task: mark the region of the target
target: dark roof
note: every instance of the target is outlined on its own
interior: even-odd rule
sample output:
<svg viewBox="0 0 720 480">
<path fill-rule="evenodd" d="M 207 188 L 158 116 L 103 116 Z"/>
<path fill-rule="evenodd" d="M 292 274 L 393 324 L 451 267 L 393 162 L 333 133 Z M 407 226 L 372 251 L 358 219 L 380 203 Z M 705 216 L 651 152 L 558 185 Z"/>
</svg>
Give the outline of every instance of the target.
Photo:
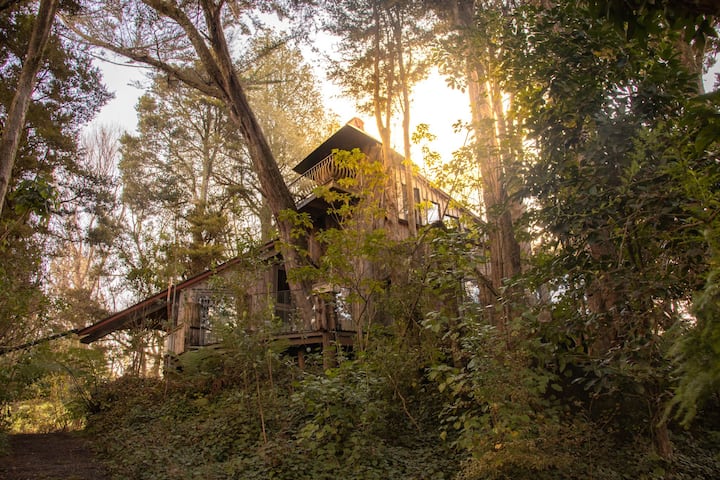
<svg viewBox="0 0 720 480">
<path fill-rule="evenodd" d="M 295 172 L 301 175 L 303 174 L 329 155 L 336 149 L 347 150 L 351 150 L 355 148 L 365 151 L 371 146 L 380 144 L 380 142 L 362 130 L 350 124 L 346 124 L 325 141 L 293 168 Z"/>
<path fill-rule="evenodd" d="M 168 308 L 177 293 L 227 269 L 241 262 L 243 257 L 236 257 L 212 269 L 207 270 L 184 281 L 151 296 L 142 301 L 78 331 L 77 333 L 82 343 L 91 343 L 115 331 L 136 326 L 140 320 L 145 321 L 148 328 L 162 328 L 162 321 L 167 319 Z"/>
</svg>

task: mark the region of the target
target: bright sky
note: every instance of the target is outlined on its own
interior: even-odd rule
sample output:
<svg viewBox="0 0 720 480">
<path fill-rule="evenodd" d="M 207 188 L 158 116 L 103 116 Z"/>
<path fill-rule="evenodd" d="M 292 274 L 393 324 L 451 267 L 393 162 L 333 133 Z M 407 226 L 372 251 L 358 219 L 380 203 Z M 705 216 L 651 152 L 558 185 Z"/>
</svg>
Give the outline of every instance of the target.
<svg viewBox="0 0 720 480">
<path fill-rule="evenodd" d="M 411 132 L 420 122 L 430 125 L 430 132 L 438 137 L 429 147 L 439 153 L 445 162 L 451 158 L 452 152 L 463 146 L 466 141 L 466 134 L 454 132 L 452 125 L 459 120 L 467 121 L 470 117 L 467 95 L 462 92 L 450 89 L 439 74 L 433 73 L 427 80 L 417 85 L 413 92 L 412 99 Z M 115 98 L 106 105 L 95 120 L 96 125 L 118 126 L 125 130 L 135 130 L 137 122 L 135 108 L 136 103 L 143 90 L 134 85 L 144 80 L 145 68 L 119 65 L 98 61 L 108 88 L 115 93 Z M 341 95 L 338 88 L 321 79 L 323 83 L 323 104 L 337 114 L 341 124 L 356 116 L 364 121 L 366 131 L 375 137 L 379 137 L 374 119 L 369 116 L 358 114 L 353 101 Z M 393 148 L 401 153 L 403 149 L 401 124 L 399 119 L 392 125 L 393 135 Z M 720 72 L 720 62 L 705 77 L 706 91 L 712 91 L 716 73 Z M 423 165 L 419 147 L 413 151 L 413 161 L 419 165 Z"/>
<path fill-rule="evenodd" d="M 463 146 L 466 139 L 465 134 L 454 132 L 453 126 L 458 120 L 469 121 L 470 117 L 467 94 L 459 91 L 450 89 L 440 75 L 435 72 L 414 88 L 411 97 L 412 101 L 411 112 L 411 134 L 420 123 L 429 124 L 430 132 L 438 138 L 429 147 L 441 154 L 442 160 L 450 160 L 452 152 Z M 365 130 L 371 135 L 379 139 L 379 134 L 374 117 L 363 114 L 359 114 L 352 100 L 342 96 L 339 89 L 333 85 L 327 84 L 323 87 L 324 103 L 339 116 L 339 120 L 344 123 L 353 117 L 357 117 L 363 120 Z M 404 151 L 401 119 L 399 115 L 391 125 L 392 137 L 392 148 L 401 153 Z M 413 161 L 419 165 L 423 165 L 419 145 L 412 151 Z"/>
<path fill-rule="evenodd" d="M 430 125 L 430 132 L 438 137 L 430 146 L 446 160 L 450 158 L 453 151 L 461 147 L 465 141 L 465 134 L 456 134 L 451 126 L 459 120 L 469 120 L 469 111 L 467 97 L 464 93 L 449 89 L 439 74 L 434 74 L 417 86 L 413 93 L 413 102 L 411 120 L 411 132 L 420 122 Z M 135 85 L 144 81 L 145 68 L 114 64 L 102 61 L 96 61 L 103 73 L 104 81 L 109 90 L 115 93 L 115 98 L 104 107 L 93 123 L 95 125 L 117 126 L 125 130 L 135 130 L 137 123 L 135 104 L 144 91 Z M 375 121 L 372 117 L 358 114 L 353 101 L 340 95 L 338 88 L 320 79 L 323 83 L 323 104 L 337 114 L 340 122 L 344 123 L 357 116 L 364 121 L 366 131 L 371 135 L 379 137 Z M 399 120 L 391 126 L 394 133 L 392 147 L 401 153 L 403 149 L 401 124 Z M 418 164 L 422 164 L 419 147 L 413 153 L 413 161 Z"/>
</svg>

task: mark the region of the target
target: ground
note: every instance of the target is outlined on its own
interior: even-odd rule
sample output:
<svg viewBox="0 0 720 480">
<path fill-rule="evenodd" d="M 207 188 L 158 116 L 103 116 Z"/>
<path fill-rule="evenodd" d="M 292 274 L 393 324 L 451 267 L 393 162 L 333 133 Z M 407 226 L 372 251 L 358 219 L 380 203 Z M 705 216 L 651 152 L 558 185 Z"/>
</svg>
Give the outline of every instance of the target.
<svg viewBox="0 0 720 480">
<path fill-rule="evenodd" d="M 59 432 L 46 434 L 25 434 L 9 436 L 10 451 L 8 455 L 0 456 L 0 480 L 105 480 L 109 478 L 100 465 L 95 459 L 87 444 L 86 439 L 80 433 Z"/>
</svg>

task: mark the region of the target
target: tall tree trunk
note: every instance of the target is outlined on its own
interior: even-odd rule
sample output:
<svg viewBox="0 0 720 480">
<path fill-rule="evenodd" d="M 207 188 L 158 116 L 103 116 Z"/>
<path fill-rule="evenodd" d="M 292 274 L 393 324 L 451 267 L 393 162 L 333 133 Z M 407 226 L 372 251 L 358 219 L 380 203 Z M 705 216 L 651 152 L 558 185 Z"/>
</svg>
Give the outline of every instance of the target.
<svg viewBox="0 0 720 480">
<path fill-rule="evenodd" d="M 198 132 L 202 143 L 202 167 L 199 185 L 193 193 L 193 204 L 194 208 L 190 218 L 191 232 L 191 240 L 189 256 L 189 275 L 195 275 L 211 267 L 213 262 L 217 260 L 215 251 L 212 254 L 211 243 L 217 240 L 214 232 L 210 235 L 205 236 L 204 233 L 208 227 L 207 223 L 209 214 L 208 209 L 210 186 L 211 179 L 214 173 L 215 151 L 210 147 L 211 137 L 210 126 L 212 122 L 207 120 L 202 131 Z M 210 107 L 204 112 L 207 118 L 211 118 Z"/>
<path fill-rule="evenodd" d="M 393 57 L 389 59 L 391 65 L 387 67 L 385 99 L 383 98 L 380 82 L 383 77 L 381 70 L 381 62 L 382 54 L 381 43 L 383 31 L 382 15 L 380 9 L 384 8 L 380 2 L 374 2 L 373 7 L 373 37 L 374 47 L 373 64 L 375 81 L 373 83 L 373 106 L 376 123 L 382 144 L 381 155 L 386 176 L 384 189 L 379 194 L 386 213 L 383 225 L 390 240 L 400 240 L 401 236 L 398 224 L 398 206 L 395 179 L 395 173 L 397 166 L 392 154 L 391 143 L 392 93 L 395 88 Z"/>
<path fill-rule="evenodd" d="M 623 327 L 618 307 L 622 302 L 622 294 L 616 291 L 610 280 L 609 273 L 601 271 L 589 284 L 586 292 L 588 309 L 598 317 L 599 321 L 594 327 L 588 325 L 588 331 L 593 338 L 588 348 L 588 352 L 591 357 L 603 357 L 616 343 Z M 588 249 L 592 258 L 599 263 L 604 260 L 618 258 L 617 248 L 610 239 L 610 235 L 605 227 L 597 231 L 595 235 L 596 239 L 588 242 Z"/>
<path fill-rule="evenodd" d="M 0 214 L 2 212 L 10 181 L 25 119 L 43 57 L 59 2 L 59 0 L 41 0 L 31 35 L 26 56 L 19 79 L 16 91 L 10 106 L 0 142 Z"/>
<path fill-rule="evenodd" d="M 246 142 L 253 165 L 260 181 L 262 191 L 277 222 L 281 243 L 280 248 L 288 273 L 288 279 L 294 302 L 305 324 L 310 325 L 314 316 L 312 297 L 312 286 L 309 281 L 300 279 L 292 274 L 307 263 L 300 252 L 306 251 L 306 239 L 292 237 L 293 220 L 285 215 L 284 211 L 296 211 L 296 206 L 289 189 L 283 178 L 268 142 L 252 109 L 242 86 L 234 70 L 221 21 L 221 7 L 216 6 L 208 0 L 204 0 L 203 4 L 210 36 L 209 40 L 212 46 L 217 68 L 217 72 L 210 71 L 226 97 L 230 111 L 230 118 L 239 129 Z"/>
<path fill-rule="evenodd" d="M 272 213 L 267 203 L 266 199 L 262 196 L 257 213 L 260 224 L 260 238 L 262 245 L 272 240 L 275 231 L 272 222 Z"/>
<path fill-rule="evenodd" d="M 490 276 L 492 287 L 491 292 L 501 292 L 505 280 L 521 272 L 520 246 L 515 236 L 513 225 L 511 204 L 505 184 L 505 164 L 508 159 L 503 157 L 510 154 L 504 150 L 499 137 L 501 130 L 506 132 L 505 125 L 498 125 L 499 121 L 504 123 L 501 100 L 492 98 L 499 92 L 493 92 L 491 83 L 487 76 L 488 68 L 484 68 L 482 61 L 493 61 L 490 53 L 471 48 L 466 54 L 466 77 L 474 132 L 478 147 L 480 173 L 482 177 L 482 195 L 488 227 L 488 244 L 490 256 Z M 473 32 L 476 14 L 474 1 L 470 0 L 460 0 L 456 3 L 454 11 L 456 27 L 468 32 Z M 492 319 L 499 328 L 504 326 L 506 313 L 497 318 Z"/>
<path fill-rule="evenodd" d="M 402 23 L 402 19 L 398 17 L 393 17 L 390 11 L 390 16 L 393 22 L 393 31 L 398 67 L 399 82 L 401 90 L 401 98 L 403 121 L 404 168 L 405 180 L 404 193 L 406 200 L 404 207 L 407 212 L 408 231 L 410 236 L 415 236 L 417 233 L 417 220 L 415 215 L 414 198 L 414 179 L 411 155 L 410 128 L 410 98 L 407 75 L 403 52 Z"/>
</svg>

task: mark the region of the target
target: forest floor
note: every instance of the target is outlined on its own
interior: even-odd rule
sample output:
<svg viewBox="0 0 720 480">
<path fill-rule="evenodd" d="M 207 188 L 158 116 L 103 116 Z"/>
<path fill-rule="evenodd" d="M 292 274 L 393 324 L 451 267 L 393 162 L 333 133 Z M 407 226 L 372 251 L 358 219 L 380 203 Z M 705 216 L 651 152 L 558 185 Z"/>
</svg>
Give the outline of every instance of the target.
<svg viewBox="0 0 720 480">
<path fill-rule="evenodd" d="M 43 434 L 18 434 L 9 436 L 9 454 L 0 456 L 0 480 L 105 480 L 109 478 L 89 447 L 87 439 L 83 437 L 81 433 L 61 432 Z"/>
</svg>

